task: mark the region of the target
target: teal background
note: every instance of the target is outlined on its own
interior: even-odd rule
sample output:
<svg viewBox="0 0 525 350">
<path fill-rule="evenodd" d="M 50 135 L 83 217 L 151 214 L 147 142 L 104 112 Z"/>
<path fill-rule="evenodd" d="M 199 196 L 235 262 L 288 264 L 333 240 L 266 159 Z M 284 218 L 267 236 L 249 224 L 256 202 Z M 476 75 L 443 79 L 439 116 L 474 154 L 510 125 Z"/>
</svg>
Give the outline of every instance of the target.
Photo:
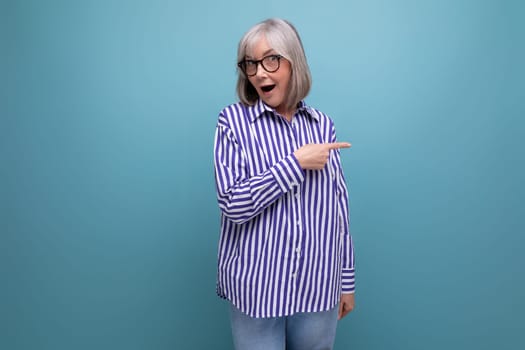
<svg viewBox="0 0 525 350">
<path fill-rule="evenodd" d="M 244 32 L 254 23 L 272 16 L 286 17 L 296 25 L 303 39 L 315 83 L 307 102 L 333 116 L 340 140 L 353 142 L 353 148 L 342 153 L 351 194 L 352 227 L 357 259 L 356 310 L 340 323 L 335 349 L 516 349 L 525 345 L 524 208 L 525 24 L 525 5 L 522 1 L 414 0 L 243 2 L 205 1 L 117 0 L 95 1 L 3 1 L 1 5 L 0 244 L 0 349 L 231 349 L 231 342 L 226 303 L 215 296 L 215 269 L 219 222 L 213 182 L 212 147 L 217 113 L 234 101 L 236 44 Z"/>
</svg>

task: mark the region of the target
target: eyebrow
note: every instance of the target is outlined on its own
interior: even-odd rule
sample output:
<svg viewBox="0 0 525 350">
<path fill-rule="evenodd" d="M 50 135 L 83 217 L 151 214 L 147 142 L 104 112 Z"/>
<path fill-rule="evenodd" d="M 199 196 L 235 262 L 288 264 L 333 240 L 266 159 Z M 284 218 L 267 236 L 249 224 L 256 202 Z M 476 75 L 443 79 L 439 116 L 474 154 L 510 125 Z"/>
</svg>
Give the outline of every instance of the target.
<svg viewBox="0 0 525 350">
<path fill-rule="evenodd" d="M 264 57 L 273 52 L 274 52 L 276 51 L 272 48 L 271 48 L 267 50 L 263 53 L 263 57 Z M 249 55 L 244 56 L 249 59 L 252 59 L 255 58 Z"/>
</svg>

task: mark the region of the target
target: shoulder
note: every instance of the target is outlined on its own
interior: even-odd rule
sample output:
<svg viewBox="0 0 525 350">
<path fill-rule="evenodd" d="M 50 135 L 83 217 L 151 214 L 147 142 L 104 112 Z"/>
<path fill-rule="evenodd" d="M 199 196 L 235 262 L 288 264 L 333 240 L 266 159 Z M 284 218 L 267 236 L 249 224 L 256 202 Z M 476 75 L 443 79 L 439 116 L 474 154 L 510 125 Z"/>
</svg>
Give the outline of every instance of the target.
<svg viewBox="0 0 525 350">
<path fill-rule="evenodd" d="M 229 105 L 225 107 L 220 111 L 218 119 L 219 119 L 219 124 L 229 125 L 233 123 L 237 123 L 241 120 L 246 118 L 249 114 L 249 108 L 251 107 L 246 105 L 241 102 L 237 102 Z"/>
<path fill-rule="evenodd" d="M 246 111 L 247 106 L 240 102 L 236 102 L 226 106 L 220 111 L 219 115 L 226 116 L 228 116 L 237 115 L 242 113 Z"/>
<path fill-rule="evenodd" d="M 235 124 L 235 122 L 245 114 L 245 106 L 241 102 L 237 102 L 226 106 L 219 112 L 218 119 L 218 126 L 222 126 L 227 127 L 231 125 L 232 123 Z"/>
<path fill-rule="evenodd" d="M 254 106 L 247 105 L 241 102 L 237 102 L 229 105 L 223 108 L 219 114 L 218 119 L 217 127 L 230 130 L 234 134 L 238 136 L 245 135 L 250 129 L 251 124 L 257 114 L 256 107 Z"/>
<path fill-rule="evenodd" d="M 318 109 L 308 105 L 304 105 L 304 107 L 307 113 L 308 113 L 315 119 L 319 122 L 325 124 L 333 124 L 332 120 L 327 114 L 323 112 Z"/>
</svg>

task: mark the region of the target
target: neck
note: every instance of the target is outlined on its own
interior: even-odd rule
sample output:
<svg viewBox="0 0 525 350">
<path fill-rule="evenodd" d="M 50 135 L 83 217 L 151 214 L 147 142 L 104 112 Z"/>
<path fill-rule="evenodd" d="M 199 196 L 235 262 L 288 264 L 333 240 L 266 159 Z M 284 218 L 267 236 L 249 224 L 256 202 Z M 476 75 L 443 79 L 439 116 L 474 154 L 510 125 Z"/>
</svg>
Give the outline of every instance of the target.
<svg viewBox="0 0 525 350">
<path fill-rule="evenodd" d="M 289 109 L 287 110 L 277 110 L 277 112 L 281 115 L 289 122 L 291 122 L 294 114 L 295 112 L 295 110 Z"/>
</svg>

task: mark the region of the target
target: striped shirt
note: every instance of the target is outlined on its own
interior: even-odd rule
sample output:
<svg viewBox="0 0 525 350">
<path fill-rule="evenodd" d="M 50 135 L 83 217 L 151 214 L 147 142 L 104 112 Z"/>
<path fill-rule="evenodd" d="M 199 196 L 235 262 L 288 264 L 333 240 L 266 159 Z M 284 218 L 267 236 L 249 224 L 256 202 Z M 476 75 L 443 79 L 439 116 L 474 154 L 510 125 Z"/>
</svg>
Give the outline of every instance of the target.
<svg viewBox="0 0 525 350">
<path fill-rule="evenodd" d="M 221 228 L 218 251 L 217 295 L 229 300 L 244 313 L 252 317 L 278 317 L 291 315 L 297 312 L 317 312 L 331 309 L 339 303 L 341 293 L 354 293 L 354 257 L 349 225 L 348 192 L 342 170 L 339 151 L 330 151 L 329 161 L 322 170 L 302 170 L 293 152 L 305 144 L 336 142 L 335 126 L 328 116 L 301 101 L 290 123 L 260 100 L 255 105 L 249 106 L 239 103 L 224 108 L 218 118 L 214 147 L 215 172 L 218 202 L 221 212 Z"/>
</svg>

